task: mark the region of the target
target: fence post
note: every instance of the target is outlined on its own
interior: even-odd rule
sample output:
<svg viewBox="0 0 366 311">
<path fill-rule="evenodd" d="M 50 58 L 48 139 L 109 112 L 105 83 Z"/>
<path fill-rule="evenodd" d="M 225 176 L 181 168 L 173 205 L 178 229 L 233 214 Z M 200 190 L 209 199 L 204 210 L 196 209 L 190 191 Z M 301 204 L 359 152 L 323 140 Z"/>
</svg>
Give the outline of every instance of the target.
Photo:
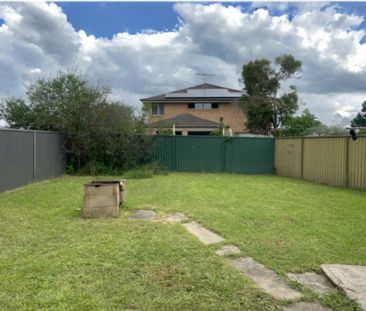
<svg viewBox="0 0 366 311">
<path fill-rule="evenodd" d="M 37 135 L 35 130 L 33 133 L 33 181 L 35 181 L 37 177 Z"/>
<path fill-rule="evenodd" d="M 346 139 L 345 152 L 345 187 L 349 187 L 349 147 L 350 137 L 348 137 L 344 139 Z"/>
<path fill-rule="evenodd" d="M 300 159 L 301 163 L 301 169 L 300 178 L 303 179 L 304 171 L 304 137 L 302 137 L 301 140 L 301 161 Z"/>
</svg>

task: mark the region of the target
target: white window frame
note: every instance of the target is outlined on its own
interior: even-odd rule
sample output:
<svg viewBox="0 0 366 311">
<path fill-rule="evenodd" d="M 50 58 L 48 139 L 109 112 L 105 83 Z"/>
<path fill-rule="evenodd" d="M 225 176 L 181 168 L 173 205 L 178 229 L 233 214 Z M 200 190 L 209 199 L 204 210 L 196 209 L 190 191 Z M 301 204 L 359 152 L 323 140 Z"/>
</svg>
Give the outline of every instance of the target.
<svg viewBox="0 0 366 311">
<path fill-rule="evenodd" d="M 211 110 L 216 109 L 218 108 L 213 108 L 213 103 L 206 103 L 196 102 L 198 103 L 194 103 L 194 107 L 193 108 L 189 108 L 187 109 L 198 110 Z"/>
<path fill-rule="evenodd" d="M 164 103 L 153 103 L 152 106 L 152 115 L 155 116 L 163 116 L 165 112 L 164 109 L 165 111 Z M 156 112 L 154 112 L 154 105 L 156 108 Z"/>
</svg>

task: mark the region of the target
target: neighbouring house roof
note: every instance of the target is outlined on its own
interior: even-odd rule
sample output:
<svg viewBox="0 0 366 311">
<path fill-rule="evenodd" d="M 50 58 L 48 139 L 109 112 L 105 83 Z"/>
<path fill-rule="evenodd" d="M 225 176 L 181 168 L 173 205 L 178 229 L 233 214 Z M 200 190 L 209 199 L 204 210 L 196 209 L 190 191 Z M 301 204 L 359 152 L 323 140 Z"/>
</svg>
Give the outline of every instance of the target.
<svg viewBox="0 0 366 311">
<path fill-rule="evenodd" d="M 171 126 L 174 124 L 176 128 L 217 128 L 219 127 L 219 123 L 204 119 L 195 116 L 189 113 L 183 113 L 176 116 L 151 123 L 147 125 L 148 127 Z"/>
<path fill-rule="evenodd" d="M 180 102 L 195 102 L 199 101 L 204 102 L 226 102 L 239 101 L 243 93 L 242 91 L 206 83 L 194 86 L 183 89 L 177 90 L 163 94 L 141 99 L 142 102 L 169 102 L 173 103 Z"/>
</svg>

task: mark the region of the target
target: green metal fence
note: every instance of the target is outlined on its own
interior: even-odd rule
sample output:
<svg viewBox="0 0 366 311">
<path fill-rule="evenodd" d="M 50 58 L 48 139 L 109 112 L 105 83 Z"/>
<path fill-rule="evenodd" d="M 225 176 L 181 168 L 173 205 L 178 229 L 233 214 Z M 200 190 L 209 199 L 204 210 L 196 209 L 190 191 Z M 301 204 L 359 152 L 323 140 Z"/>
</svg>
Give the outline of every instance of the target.
<svg viewBox="0 0 366 311">
<path fill-rule="evenodd" d="M 253 174 L 272 174 L 274 171 L 274 140 L 270 138 L 238 137 L 192 136 L 155 136 L 155 159 L 165 166 L 170 170 L 175 171 L 200 172 L 227 172 Z"/>
</svg>

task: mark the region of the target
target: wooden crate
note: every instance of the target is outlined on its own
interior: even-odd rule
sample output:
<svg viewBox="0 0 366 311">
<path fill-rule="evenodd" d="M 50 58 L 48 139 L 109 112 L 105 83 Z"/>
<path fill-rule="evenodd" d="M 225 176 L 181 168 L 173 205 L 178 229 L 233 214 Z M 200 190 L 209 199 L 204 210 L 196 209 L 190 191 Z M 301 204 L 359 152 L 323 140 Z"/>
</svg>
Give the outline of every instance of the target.
<svg viewBox="0 0 366 311">
<path fill-rule="evenodd" d="M 123 202 L 125 198 L 124 194 L 125 188 L 125 181 L 119 181 L 98 181 L 83 185 L 85 194 L 84 199 L 84 206 L 82 210 L 82 216 L 86 218 L 113 217 L 119 217 L 119 205 Z"/>
</svg>

